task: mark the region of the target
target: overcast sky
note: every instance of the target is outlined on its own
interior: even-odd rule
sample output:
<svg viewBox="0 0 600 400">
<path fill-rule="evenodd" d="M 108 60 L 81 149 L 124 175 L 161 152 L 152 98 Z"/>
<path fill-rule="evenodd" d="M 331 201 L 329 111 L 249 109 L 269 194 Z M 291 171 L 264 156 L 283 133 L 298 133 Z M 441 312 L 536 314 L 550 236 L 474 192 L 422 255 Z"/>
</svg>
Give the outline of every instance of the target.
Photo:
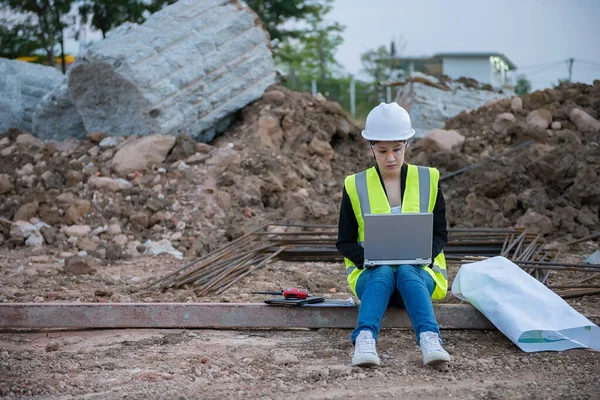
<svg viewBox="0 0 600 400">
<path fill-rule="evenodd" d="M 524 73 L 532 82 L 534 89 L 550 87 L 560 79 L 568 77 L 567 58 L 574 58 L 573 71 L 573 80 L 591 84 L 594 79 L 600 79 L 600 0 L 369 0 L 335 0 L 333 9 L 326 19 L 338 22 L 345 26 L 344 41 L 337 54 L 337 59 L 348 73 L 361 74 L 360 53 L 387 44 L 394 38 L 403 38 L 406 44 L 403 54 L 407 56 L 430 56 L 436 53 L 451 52 L 501 52 L 520 69 L 517 73 Z M 67 50 L 74 54 L 78 52 L 78 45 L 71 40 Z M 98 34 L 90 34 L 88 40 L 98 40 Z"/>
<path fill-rule="evenodd" d="M 368 1 L 346 0 L 335 0 L 335 6 L 327 18 L 345 25 L 344 41 L 336 57 L 349 73 L 360 73 L 360 53 L 389 43 L 393 37 L 403 37 L 407 44 L 403 54 L 407 56 L 426 56 L 446 52 L 501 52 L 526 74 L 535 89 L 550 87 L 561 78 L 566 78 L 568 74 L 566 59 L 574 57 L 573 80 L 592 84 L 594 79 L 600 79 L 600 0 L 372 0 Z M 544 64 L 556 64 L 545 69 Z"/>
</svg>

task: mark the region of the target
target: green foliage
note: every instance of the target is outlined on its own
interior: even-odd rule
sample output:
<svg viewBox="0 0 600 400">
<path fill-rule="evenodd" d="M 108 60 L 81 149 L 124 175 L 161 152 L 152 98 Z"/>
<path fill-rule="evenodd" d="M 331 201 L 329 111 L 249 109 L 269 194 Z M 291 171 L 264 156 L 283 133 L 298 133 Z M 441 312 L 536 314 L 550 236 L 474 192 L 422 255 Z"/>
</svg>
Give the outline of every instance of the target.
<svg viewBox="0 0 600 400">
<path fill-rule="evenodd" d="M 564 84 L 568 84 L 571 83 L 571 80 L 567 78 L 563 78 L 558 80 L 557 84 L 554 85 L 555 88 L 560 86 Z"/>
<path fill-rule="evenodd" d="M 336 22 L 332 23 L 325 21 L 325 15 L 332 9 L 327 0 L 320 10 L 320 14 L 307 16 L 305 23 L 307 27 L 299 38 L 288 38 L 277 48 L 276 60 L 279 67 L 290 80 L 297 81 L 310 81 L 314 79 L 324 81 L 333 77 L 341 67 L 335 58 L 336 49 L 344 42 L 341 33 L 345 30 L 343 26 Z"/>
<path fill-rule="evenodd" d="M 64 32 L 68 25 L 66 21 L 66 17 L 75 1 L 73 0 L 0 0 L 0 7 L 11 11 L 23 17 L 23 26 L 27 27 L 28 31 L 26 36 L 35 37 L 40 47 L 46 51 L 50 66 L 54 64 L 54 56 L 57 46 L 60 47 L 63 58 L 63 73 L 67 67 L 64 61 Z M 28 44 L 33 44 L 30 40 Z"/>
<path fill-rule="evenodd" d="M 318 17 L 327 13 L 333 0 L 246 0 L 247 5 L 254 10 L 263 22 L 272 39 L 281 42 L 291 38 L 300 38 L 308 31 L 305 29 L 285 27 L 286 22 L 296 22 Z"/>
<path fill-rule="evenodd" d="M 389 70 L 388 66 L 384 63 L 380 62 L 380 60 L 390 57 L 390 54 L 385 46 L 381 46 L 376 49 L 369 50 L 361 54 L 361 62 L 363 67 L 363 71 L 371 77 L 374 82 L 378 82 L 387 79 L 389 74 Z"/>
<path fill-rule="evenodd" d="M 84 24 L 91 20 L 92 27 L 102 32 L 103 38 L 112 29 L 126 22 L 142 24 L 146 19 L 147 15 L 158 11 L 167 5 L 173 4 L 177 0 L 154 0 L 150 2 L 141 0 L 84 0 L 79 8 L 79 14 Z"/>
<path fill-rule="evenodd" d="M 286 41 L 279 49 L 277 53 L 277 60 L 280 67 L 289 77 L 293 77 L 301 80 L 310 80 L 314 79 L 323 80 L 330 78 L 338 71 L 340 65 L 335 58 L 335 52 L 343 40 L 340 34 L 344 28 L 336 23 L 331 25 L 319 27 L 318 23 L 314 21 L 310 25 L 315 28 L 300 40 Z"/>
<path fill-rule="evenodd" d="M 363 69 L 363 72 L 370 76 L 373 82 L 377 82 L 394 79 L 405 72 L 406 66 L 399 64 L 396 59 L 406 46 L 406 43 L 401 36 L 399 39 L 392 40 L 390 43 L 389 49 L 385 46 L 381 46 L 376 49 L 369 50 L 361 54 L 361 61 Z"/>
<path fill-rule="evenodd" d="M 524 95 L 530 93 L 530 92 L 532 88 L 531 82 L 523 75 L 522 75 L 518 77 L 517 82 L 515 89 L 515 93 L 518 95 Z"/>
<path fill-rule="evenodd" d="M 36 36 L 36 27 L 22 18 L 12 15 L 8 10 L 0 10 L 0 57 L 14 59 L 24 55 L 28 55 L 32 54 L 43 47 Z"/>
</svg>

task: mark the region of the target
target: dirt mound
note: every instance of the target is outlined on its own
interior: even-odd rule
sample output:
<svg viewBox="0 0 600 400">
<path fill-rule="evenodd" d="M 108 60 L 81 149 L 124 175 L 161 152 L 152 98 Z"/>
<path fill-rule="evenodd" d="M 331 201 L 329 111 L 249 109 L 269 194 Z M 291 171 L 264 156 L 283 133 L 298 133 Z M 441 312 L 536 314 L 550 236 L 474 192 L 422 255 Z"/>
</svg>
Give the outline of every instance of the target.
<svg viewBox="0 0 600 400">
<path fill-rule="evenodd" d="M 0 244 L 10 247 L 28 245 L 41 254 L 46 246 L 72 255 L 82 251 L 99 257 L 111 259 L 164 252 L 194 256 L 204 254 L 230 239 L 270 221 L 313 223 L 336 223 L 344 174 L 367 166 L 369 154 L 358 130 L 338 104 L 319 96 L 294 92 L 274 85 L 265 93 L 264 97 L 241 111 L 237 122 L 211 145 L 197 143 L 186 137 L 117 138 L 101 133 L 90 134 L 87 141 L 68 140 L 58 143 L 44 143 L 23 131 L 9 129 L 0 138 Z"/>
<path fill-rule="evenodd" d="M 478 162 L 483 164 L 442 182 L 447 200 L 448 221 L 451 227 L 497 227 L 522 226 L 544 234 L 580 238 L 600 230 L 599 216 L 600 194 L 600 100 L 600 81 L 595 81 L 593 86 L 582 84 L 568 84 L 516 98 L 502 100 L 471 112 L 466 111 L 446 123 L 445 129 L 456 131 L 466 137 L 461 150 L 453 152 L 419 152 L 419 142 L 414 147 L 410 161 L 439 167 L 443 175 Z M 524 147 L 494 161 L 491 157 L 502 153 L 519 145 Z"/>
</svg>

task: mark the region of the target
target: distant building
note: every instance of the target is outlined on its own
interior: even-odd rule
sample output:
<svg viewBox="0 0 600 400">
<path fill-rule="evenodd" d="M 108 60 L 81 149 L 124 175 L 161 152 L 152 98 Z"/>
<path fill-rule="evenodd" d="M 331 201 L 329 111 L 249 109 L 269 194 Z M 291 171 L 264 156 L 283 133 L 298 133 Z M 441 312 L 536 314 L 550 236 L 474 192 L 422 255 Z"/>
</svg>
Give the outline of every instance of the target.
<svg viewBox="0 0 600 400">
<path fill-rule="evenodd" d="M 431 75 L 438 75 L 443 74 L 453 79 L 457 79 L 462 77 L 471 78 L 476 80 L 483 84 L 487 84 L 497 87 L 504 87 L 509 83 L 507 80 L 507 72 L 517 68 L 503 53 L 485 52 L 472 53 L 468 52 L 462 52 L 460 53 L 442 53 L 436 54 L 431 57 L 402 57 L 391 60 L 394 66 L 410 71 L 416 71 Z"/>
</svg>

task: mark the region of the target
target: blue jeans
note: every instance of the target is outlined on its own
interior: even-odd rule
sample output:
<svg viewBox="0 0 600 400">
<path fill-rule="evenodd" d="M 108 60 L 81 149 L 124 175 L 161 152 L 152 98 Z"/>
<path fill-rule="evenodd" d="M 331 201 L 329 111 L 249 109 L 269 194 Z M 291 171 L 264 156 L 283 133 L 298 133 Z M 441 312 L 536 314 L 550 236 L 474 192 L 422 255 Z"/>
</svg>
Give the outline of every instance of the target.
<svg viewBox="0 0 600 400">
<path fill-rule="evenodd" d="M 357 327 L 351 334 L 351 340 L 353 344 L 361 330 L 370 330 L 376 340 L 380 327 L 382 319 L 388 306 L 394 306 L 405 308 L 415 332 L 418 344 L 420 333 L 429 331 L 439 333 L 439 327 L 435 318 L 432 302 L 430 297 L 435 288 L 435 282 L 428 272 L 417 266 L 411 265 L 404 265 L 393 267 L 385 265 L 367 269 L 361 273 L 357 282 L 356 291 L 357 295 L 361 301 L 359 311 Z"/>
</svg>

